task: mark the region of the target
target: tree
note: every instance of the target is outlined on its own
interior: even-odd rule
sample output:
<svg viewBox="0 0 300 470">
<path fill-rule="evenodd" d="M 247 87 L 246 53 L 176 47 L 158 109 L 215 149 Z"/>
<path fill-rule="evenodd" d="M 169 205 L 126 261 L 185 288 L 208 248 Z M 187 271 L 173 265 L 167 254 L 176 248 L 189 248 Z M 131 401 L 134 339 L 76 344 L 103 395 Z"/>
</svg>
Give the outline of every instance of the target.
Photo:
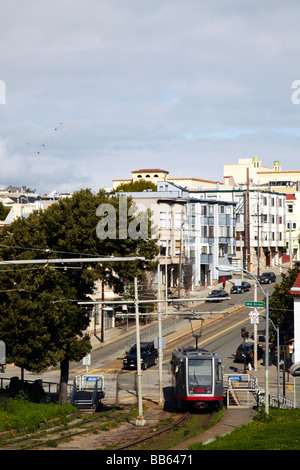
<svg viewBox="0 0 300 470">
<path fill-rule="evenodd" d="M 5 220 L 7 216 L 10 211 L 10 208 L 5 207 L 1 201 L 0 204 L 0 219 L 1 221 Z"/>
<path fill-rule="evenodd" d="M 27 219 L 21 218 L 16 220 L 0 234 L 1 255 L 4 260 L 10 259 L 66 258 L 81 256 L 81 260 L 78 266 L 65 264 L 44 266 L 38 265 L 17 266 L 1 269 L 0 278 L 1 285 L 0 300 L 0 337 L 6 343 L 7 353 L 7 362 L 12 362 L 24 369 L 37 372 L 41 372 L 51 365 L 60 364 L 61 373 L 60 382 L 60 404 L 65 403 L 70 361 L 83 358 L 91 347 L 89 340 L 83 333 L 90 322 L 86 311 L 79 307 L 78 301 L 87 299 L 94 289 L 94 281 L 99 277 L 109 283 L 117 291 L 121 291 L 125 279 L 133 280 L 134 276 L 142 277 L 146 266 L 135 263 L 120 263 L 112 262 L 94 265 L 84 262 L 84 257 L 124 256 L 145 256 L 149 261 L 144 264 L 151 268 L 153 264 L 152 260 L 158 251 L 155 240 L 127 239 L 107 239 L 101 240 L 97 237 L 96 228 L 98 222 L 97 209 L 101 204 L 112 204 L 118 213 L 120 207 L 118 197 L 109 195 L 102 189 L 96 196 L 89 190 L 82 190 L 69 197 L 54 203 L 45 211 L 33 213 Z M 131 199 L 127 199 L 128 209 L 132 203 Z M 128 215 L 128 221 L 132 221 L 133 217 Z"/>
<path fill-rule="evenodd" d="M 122 183 L 116 188 L 116 192 L 121 192 L 119 191 L 128 192 L 134 192 L 143 191 L 149 189 L 153 191 L 157 191 L 157 187 L 156 186 L 153 182 L 142 179 L 134 181 L 127 183 Z"/>
<path fill-rule="evenodd" d="M 291 288 L 293 285 L 299 273 L 299 268 L 294 268 L 288 270 L 286 274 L 284 273 L 281 275 L 282 279 L 280 284 L 275 284 L 274 290 L 270 298 L 269 304 L 270 316 L 274 323 L 280 327 L 281 340 L 284 341 L 288 339 L 290 329 L 293 324 L 293 298 L 290 293 Z"/>
</svg>

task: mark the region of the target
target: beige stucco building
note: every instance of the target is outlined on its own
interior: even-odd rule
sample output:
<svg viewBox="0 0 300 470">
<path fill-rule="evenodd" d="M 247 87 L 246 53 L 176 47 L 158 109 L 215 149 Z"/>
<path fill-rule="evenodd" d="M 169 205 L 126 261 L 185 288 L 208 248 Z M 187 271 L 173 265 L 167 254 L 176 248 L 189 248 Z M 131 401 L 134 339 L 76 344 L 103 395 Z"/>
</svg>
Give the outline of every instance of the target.
<svg viewBox="0 0 300 470">
<path fill-rule="evenodd" d="M 238 164 L 224 164 L 223 176 L 224 178 L 224 184 L 229 184 L 238 186 L 247 184 L 247 169 L 249 169 L 249 175 L 250 185 L 262 187 L 264 189 L 273 189 L 280 192 L 291 193 L 298 189 L 299 191 L 300 183 L 300 170 L 282 170 L 279 161 L 274 161 L 273 167 L 269 167 L 263 166 L 259 157 L 250 158 L 238 159 Z"/>
<path fill-rule="evenodd" d="M 147 181 L 150 181 L 155 184 L 159 182 L 168 182 L 173 183 L 183 188 L 186 188 L 190 190 L 209 189 L 215 189 L 217 185 L 218 187 L 223 186 L 223 183 L 215 181 L 198 178 L 188 177 L 173 177 L 169 176 L 169 172 L 165 170 L 159 169 L 142 169 L 138 170 L 131 171 L 131 178 L 123 179 L 113 179 L 113 189 L 117 189 L 120 184 L 134 182 L 143 179 Z"/>
</svg>

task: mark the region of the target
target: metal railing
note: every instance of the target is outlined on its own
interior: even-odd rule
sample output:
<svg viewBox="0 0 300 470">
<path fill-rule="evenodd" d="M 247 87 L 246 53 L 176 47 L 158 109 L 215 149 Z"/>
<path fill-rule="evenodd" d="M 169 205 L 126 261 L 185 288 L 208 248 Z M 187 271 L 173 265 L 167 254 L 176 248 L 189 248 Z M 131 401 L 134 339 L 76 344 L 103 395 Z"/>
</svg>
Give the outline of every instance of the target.
<svg viewBox="0 0 300 470">
<path fill-rule="evenodd" d="M 42 380 L 43 379 L 33 380 L 26 380 L 28 379 L 24 380 L 24 383 L 31 384 L 36 384 L 40 383 L 42 387 L 46 393 L 58 393 L 59 391 L 59 384 L 55 382 L 51 382 Z M 7 377 L 0 377 L 0 389 L 3 389 L 8 388 L 11 380 L 11 378 Z M 73 385 L 68 384 L 68 391 L 71 392 L 72 386 Z"/>
</svg>

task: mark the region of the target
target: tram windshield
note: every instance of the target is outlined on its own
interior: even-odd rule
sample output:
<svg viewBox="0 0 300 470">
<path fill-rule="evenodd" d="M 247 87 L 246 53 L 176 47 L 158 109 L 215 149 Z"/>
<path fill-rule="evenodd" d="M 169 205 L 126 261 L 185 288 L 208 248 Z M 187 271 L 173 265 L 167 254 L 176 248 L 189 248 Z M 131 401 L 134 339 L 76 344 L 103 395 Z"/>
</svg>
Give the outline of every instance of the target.
<svg viewBox="0 0 300 470">
<path fill-rule="evenodd" d="M 211 387 L 212 385 L 212 361 L 205 359 L 190 359 L 188 362 L 188 377 L 189 385 L 199 385 Z"/>
</svg>

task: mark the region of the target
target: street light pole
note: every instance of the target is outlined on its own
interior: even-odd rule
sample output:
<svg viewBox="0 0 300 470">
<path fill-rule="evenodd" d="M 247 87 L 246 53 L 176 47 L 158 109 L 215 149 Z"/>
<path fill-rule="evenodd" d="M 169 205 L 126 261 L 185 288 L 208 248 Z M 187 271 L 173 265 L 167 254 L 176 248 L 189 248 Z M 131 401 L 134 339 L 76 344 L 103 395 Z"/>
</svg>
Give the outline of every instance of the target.
<svg viewBox="0 0 300 470">
<path fill-rule="evenodd" d="M 143 416 L 142 401 L 142 395 L 141 372 L 141 356 L 140 341 L 139 318 L 138 292 L 137 277 L 134 278 L 135 292 L 135 307 L 136 329 L 136 338 L 137 360 L 137 384 L 138 406 L 138 418 L 136 421 L 136 425 L 144 425 L 145 423 Z"/>
</svg>

